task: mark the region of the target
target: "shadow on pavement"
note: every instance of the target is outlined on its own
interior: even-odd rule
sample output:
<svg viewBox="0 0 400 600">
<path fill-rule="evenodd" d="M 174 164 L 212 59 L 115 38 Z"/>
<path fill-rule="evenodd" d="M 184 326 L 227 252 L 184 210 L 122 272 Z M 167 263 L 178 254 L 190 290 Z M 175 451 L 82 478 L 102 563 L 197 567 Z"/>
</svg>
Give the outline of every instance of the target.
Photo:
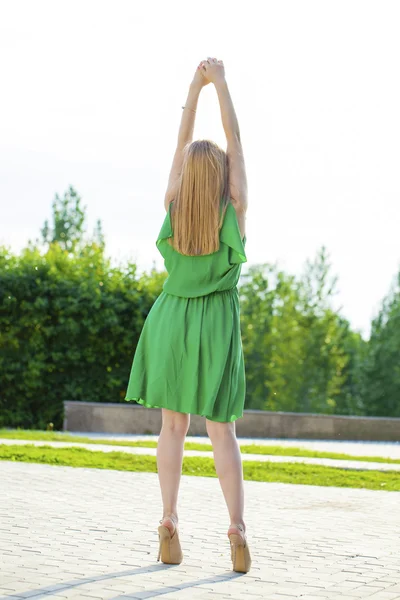
<svg viewBox="0 0 400 600">
<path fill-rule="evenodd" d="M 118 572 L 102 574 L 97 576 L 85 577 L 67 582 L 51 585 L 33 590 L 27 590 L 23 592 L 10 590 L 9 594 L 0 596 L 0 600 L 6 600 L 31 597 L 36 600 L 47 597 L 52 593 L 56 594 L 69 589 L 83 585 L 83 584 L 122 578 L 134 575 L 149 573 L 171 569 L 181 565 L 176 565 L 156 564 Z M 147 590 L 127 592 L 117 595 L 111 600 L 150 598 L 169 593 L 210 583 L 215 583 L 232 580 L 242 576 L 242 573 L 238 573 L 229 571 L 224 574 L 209 577 L 188 582 L 183 582 L 177 585 L 169 586 L 167 584 L 163 587 L 152 590 Z M 122 585 L 127 585 L 125 581 Z M 107 589 L 112 591 L 112 587 Z"/>
</svg>

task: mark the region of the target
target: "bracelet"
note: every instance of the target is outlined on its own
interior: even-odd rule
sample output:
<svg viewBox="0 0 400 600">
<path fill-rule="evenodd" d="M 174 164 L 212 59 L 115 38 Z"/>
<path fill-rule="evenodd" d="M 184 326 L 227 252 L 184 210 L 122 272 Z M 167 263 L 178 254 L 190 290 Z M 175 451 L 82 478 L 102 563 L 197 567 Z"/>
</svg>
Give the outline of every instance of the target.
<svg viewBox="0 0 400 600">
<path fill-rule="evenodd" d="M 190 110 L 193 110 L 191 111 L 196 112 L 196 110 L 194 109 L 189 108 L 191 107 L 182 106 L 182 109 L 187 108 Z"/>
</svg>

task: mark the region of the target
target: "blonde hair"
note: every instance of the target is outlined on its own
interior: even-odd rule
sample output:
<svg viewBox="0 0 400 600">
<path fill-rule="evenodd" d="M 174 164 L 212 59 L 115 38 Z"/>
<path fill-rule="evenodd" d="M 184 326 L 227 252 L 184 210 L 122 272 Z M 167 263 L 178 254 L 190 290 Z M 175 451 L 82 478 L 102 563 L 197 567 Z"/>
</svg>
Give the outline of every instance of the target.
<svg viewBox="0 0 400 600">
<path fill-rule="evenodd" d="M 226 152 L 211 140 L 196 140 L 184 147 L 184 160 L 178 184 L 177 193 L 171 209 L 173 236 L 169 243 L 181 254 L 192 256 L 211 254 L 219 249 L 219 233 L 229 200 L 228 193 L 229 186 L 228 177 L 228 158 Z"/>
</svg>

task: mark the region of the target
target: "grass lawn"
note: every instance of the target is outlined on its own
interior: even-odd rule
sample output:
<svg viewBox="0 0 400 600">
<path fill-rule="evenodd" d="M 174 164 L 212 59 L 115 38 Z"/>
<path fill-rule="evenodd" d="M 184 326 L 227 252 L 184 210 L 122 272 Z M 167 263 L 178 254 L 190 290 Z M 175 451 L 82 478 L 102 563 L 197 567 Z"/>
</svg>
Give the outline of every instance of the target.
<svg viewBox="0 0 400 600">
<path fill-rule="evenodd" d="M 297 463 L 280 463 L 245 461 L 243 465 L 245 479 L 255 481 L 341 487 L 391 491 L 400 491 L 400 477 L 398 472 L 360 471 Z M 133 455 L 118 451 L 110 452 L 93 451 L 85 448 L 55 448 L 47 446 L 35 446 L 31 444 L 24 445 L 0 445 L 0 460 L 29 462 L 63 466 L 108 469 L 142 472 L 157 472 L 156 457 L 146 456 Z M 202 457 L 185 457 L 183 463 L 183 475 L 216 477 L 213 459 Z"/>
<path fill-rule="evenodd" d="M 95 439 L 83 436 L 76 436 L 61 432 L 42 431 L 38 430 L 0 429 L 0 438 L 26 440 L 58 441 L 93 444 L 103 444 L 120 446 L 155 448 L 157 445 L 157 441 L 117 441 L 101 439 Z M 394 459 L 378 457 L 364 456 L 355 456 L 347 454 L 322 451 L 317 451 L 293 447 L 287 447 L 276 445 L 256 445 L 258 444 L 244 445 L 241 444 L 241 452 L 244 454 L 253 454 L 318 458 L 374 462 L 378 462 L 392 464 L 400 464 L 400 459 Z M 193 442 L 185 442 L 185 450 L 213 451 L 211 445 Z"/>
</svg>

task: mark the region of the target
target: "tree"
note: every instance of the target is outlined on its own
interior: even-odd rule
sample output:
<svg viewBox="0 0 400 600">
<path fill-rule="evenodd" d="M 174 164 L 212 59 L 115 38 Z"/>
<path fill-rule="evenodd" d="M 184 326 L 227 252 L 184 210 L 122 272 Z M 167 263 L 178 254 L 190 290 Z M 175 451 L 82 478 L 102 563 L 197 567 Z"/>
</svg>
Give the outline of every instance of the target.
<svg viewBox="0 0 400 600">
<path fill-rule="evenodd" d="M 298 283 L 293 276 L 289 276 L 278 269 L 276 265 L 266 264 L 250 268 L 240 289 L 243 350 L 244 348 L 247 380 L 246 407 L 273 410 L 297 410 L 297 390 L 301 382 L 301 357 L 299 332 L 298 328 L 300 315 L 298 310 L 299 296 Z"/>
<path fill-rule="evenodd" d="M 302 278 L 301 310 L 303 367 L 305 375 L 299 393 L 299 401 L 305 412 L 334 412 L 337 399 L 341 392 L 345 379 L 343 371 L 348 361 L 348 357 L 343 347 L 343 329 L 339 326 L 340 320 L 337 311 L 332 310 L 332 299 L 336 292 L 337 277 L 330 274 L 331 266 L 326 249 L 322 247 L 313 261 L 307 261 Z"/>
<path fill-rule="evenodd" d="M 81 198 L 72 185 L 67 190 L 62 198 L 56 193 L 55 197 L 52 203 L 52 223 L 46 220 L 41 230 L 42 240 L 37 240 L 36 244 L 43 243 L 49 245 L 56 242 L 59 244 L 60 248 L 70 253 L 76 252 L 79 248 L 91 243 L 104 250 L 105 244 L 101 221 L 97 220 L 93 235 L 91 239 L 84 239 L 85 232 L 86 210 L 87 207 L 81 205 Z M 30 241 L 28 247 L 36 247 Z"/>
<path fill-rule="evenodd" d="M 276 265 L 263 265 L 250 268 L 240 289 L 241 301 L 242 335 L 247 377 L 246 407 L 273 410 L 350 414 L 349 412 L 362 410 L 359 392 L 359 369 L 358 352 L 362 347 L 362 339 L 359 334 L 351 332 L 349 323 L 332 308 L 332 298 L 336 292 L 335 288 L 337 279 L 330 274 L 331 267 L 326 250 L 322 248 L 313 262 L 307 261 L 303 274 L 297 278 L 280 271 Z"/>
<path fill-rule="evenodd" d="M 371 334 L 363 372 L 363 384 L 362 389 L 366 415 L 400 417 L 400 278 L 399 272 L 388 294 L 383 300 L 382 307 L 378 315 L 372 322 Z"/>
</svg>

